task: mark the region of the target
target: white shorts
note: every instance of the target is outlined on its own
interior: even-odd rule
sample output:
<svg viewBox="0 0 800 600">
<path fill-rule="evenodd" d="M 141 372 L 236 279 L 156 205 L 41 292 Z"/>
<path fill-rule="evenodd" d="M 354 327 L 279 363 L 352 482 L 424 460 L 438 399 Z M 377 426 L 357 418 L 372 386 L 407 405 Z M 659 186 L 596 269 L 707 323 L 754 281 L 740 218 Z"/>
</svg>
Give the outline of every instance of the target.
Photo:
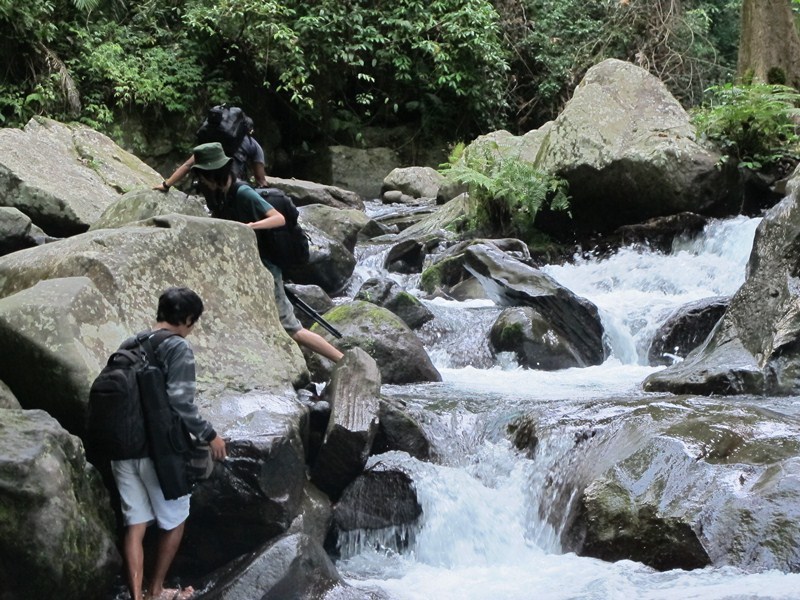
<svg viewBox="0 0 800 600">
<path fill-rule="evenodd" d="M 190 494 L 171 500 L 166 500 L 161 489 L 153 463 L 150 458 L 111 461 L 112 471 L 120 494 L 122 510 L 126 526 L 144 523 L 150 524 L 155 520 L 161 529 L 170 530 L 178 526 L 188 518 L 190 506 Z"/>
</svg>

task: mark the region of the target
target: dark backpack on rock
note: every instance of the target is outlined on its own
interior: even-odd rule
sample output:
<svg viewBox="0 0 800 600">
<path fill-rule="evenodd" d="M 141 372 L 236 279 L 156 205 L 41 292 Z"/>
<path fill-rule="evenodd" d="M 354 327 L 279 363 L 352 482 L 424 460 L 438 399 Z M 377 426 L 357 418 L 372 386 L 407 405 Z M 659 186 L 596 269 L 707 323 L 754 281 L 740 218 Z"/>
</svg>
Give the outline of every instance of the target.
<svg viewBox="0 0 800 600">
<path fill-rule="evenodd" d="M 196 133 L 196 140 L 197 144 L 216 142 L 221 143 L 227 157 L 233 157 L 239 148 L 247 133 L 246 116 L 241 108 L 228 106 L 224 103 L 210 109 L 206 118 Z"/>
<path fill-rule="evenodd" d="M 151 363 L 143 344 L 139 343 L 131 347 L 121 347 L 109 357 L 106 365 L 91 386 L 89 397 L 87 435 L 87 445 L 92 454 L 100 458 L 110 460 L 121 460 L 147 457 L 149 453 L 148 441 L 142 404 L 140 397 L 139 374 Z M 162 330 L 153 334 L 151 344 L 154 349 L 165 339 L 176 334 Z"/>
</svg>

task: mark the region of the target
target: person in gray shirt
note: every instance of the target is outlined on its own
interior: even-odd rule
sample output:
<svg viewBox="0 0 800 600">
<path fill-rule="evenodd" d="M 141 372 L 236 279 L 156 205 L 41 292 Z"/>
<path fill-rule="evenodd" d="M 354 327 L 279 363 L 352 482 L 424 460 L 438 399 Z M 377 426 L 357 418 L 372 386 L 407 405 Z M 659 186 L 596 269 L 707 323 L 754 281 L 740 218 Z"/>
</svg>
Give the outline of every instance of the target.
<svg viewBox="0 0 800 600">
<path fill-rule="evenodd" d="M 175 589 L 164 588 L 165 579 L 182 539 L 185 522 L 189 515 L 190 494 L 171 500 L 165 500 L 151 457 L 112 461 L 112 472 L 119 491 L 125 528 L 123 547 L 129 591 L 132 600 L 143 600 L 143 579 L 144 561 L 143 540 L 147 527 L 155 521 L 161 530 L 154 570 L 146 598 L 150 600 L 186 600 L 194 593 L 193 588 Z M 172 408 L 181 418 L 189 431 L 199 440 L 208 443 L 214 460 L 224 460 L 227 454 L 225 442 L 202 416 L 194 402 L 196 382 L 194 353 L 186 338 L 193 330 L 204 309 L 202 300 L 191 288 L 168 288 L 159 298 L 154 335 L 161 330 L 173 333 L 156 346 L 155 354 L 164 371 L 167 395 Z M 135 336 L 122 344 L 135 343 Z"/>
</svg>

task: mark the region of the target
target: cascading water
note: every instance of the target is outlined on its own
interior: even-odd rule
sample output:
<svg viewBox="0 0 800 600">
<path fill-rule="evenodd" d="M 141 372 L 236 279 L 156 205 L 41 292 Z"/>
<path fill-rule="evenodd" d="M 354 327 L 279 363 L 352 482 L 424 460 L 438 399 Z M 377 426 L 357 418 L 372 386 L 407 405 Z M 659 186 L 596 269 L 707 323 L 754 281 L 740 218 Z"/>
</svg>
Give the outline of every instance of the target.
<svg viewBox="0 0 800 600">
<path fill-rule="evenodd" d="M 353 586 L 380 589 L 398 600 L 572 599 L 576 600 L 798 598 L 800 576 L 776 572 L 746 573 L 730 567 L 660 573 L 634 561 L 606 562 L 563 552 L 561 537 L 582 486 L 585 464 L 613 464 L 616 457 L 582 453 L 576 442 L 577 431 L 564 424 L 609 419 L 627 407 L 605 399 L 643 396 L 641 380 L 659 368 L 646 366 L 647 347 L 658 326 L 679 306 L 701 298 L 732 295 L 742 283 L 758 219 L 738 218 L 710 223 L 701 237 L 677 241 L 670 255 L 624 249 L 604 260 L 577 260 L 574 264 L 543 269 L 562 284 L 598 305 L 612 355 L 600 366 L 549 372 L 520 369 L 508 356 L 493 357 L 485 339 L 499 309 L 488 301 L 454 302 L 439 299 L 425 302 L 436 316 L 420 333 L 444 382 L 414 386 L 384 386 L 383 393 L 403 399 L 423 426 L 437 453 L 435 462 L 421 462 L 398 451 L 373 457 L 370 464 L 381 463 L 407 472 L 412 478 L 424 512 L 407 548 L 397 549 L 386 543 L 392 532 L 365 533 L 344 538 L 337 567 Z M 512 447 L 506 428 L 515 417 L 535 410 L 540 417 L 535 459 Z M 382 252 L 362 252 L 354 284 L 381 273 Z M 393 276 L 398 281 L 413 288 L 415 278 Z"/>
</svg>

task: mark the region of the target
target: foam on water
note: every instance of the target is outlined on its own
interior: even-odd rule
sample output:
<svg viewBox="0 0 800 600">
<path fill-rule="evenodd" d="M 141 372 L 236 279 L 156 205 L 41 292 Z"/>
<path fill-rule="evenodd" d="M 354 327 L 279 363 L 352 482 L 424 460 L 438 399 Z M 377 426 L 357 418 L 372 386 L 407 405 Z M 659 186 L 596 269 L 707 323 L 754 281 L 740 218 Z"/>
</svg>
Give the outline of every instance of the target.
<svg viewBox="0 0 800 600">
<path fill-rule="evenodd" d="M 690 301 L 716 296 L 731 296 L 741 284 L 758 220 L 741 218 L 711 222 L 702 236 L 678 241 L 669 255 L 623 249 L 606 260 L 579 260 L 575 264 L 543 269 L 559 282 L 598 306 L 613 354 L 602 366 L 548 372 L 520 369 L 509 356 L 494 357 L 485 342 L 486 332 L 501 309 L 485 301 L 463 303 L 441 300 L 425 301 L 437 318 L 420 334 L 444 381 L 420 386 L 384 386 L 384 393 L 400 396 L 420 412 L 425 429 L 438 451 L 437 463 L 419 461 L 401 452 L 371 458 L 410 473 L 424 513 L 408 548 L 398 553 L 370 540 L 368 534 L 349 546 L 336 566 L 352 586 L 381 588 L 396 600 L 634 600 L 682 600 L 787 599 L 800 597 L 800 575 L 777 572 L 747 573 L 731 567 L 660 573 L 631 560 L 611 563 L 563 552 L 559 544 L 567 515 L 574 507 L 584 457 L 576 453 L 573 434 L 559 429 L 558 416 L 581 410 L 590 403 L 594 418 L 610 419 L 627 409 L 624 402 L 602 402 L 608 398 L 642 397 L 641 380 L 659 368 L 646 366 L 646 352 L 655 331 L 673 311 Z M 553 408 L 552 429 L 536 432 L 539 439 L 535 462 L 513 448 L 502 430 L 511 414 L 531 404 Z M 379 273 L 385 253 L 375 252 L 359 267 L 363 275 Z M 683 406 L 661 399 L 661 406 L 681 410 Z"/>
</svg>

